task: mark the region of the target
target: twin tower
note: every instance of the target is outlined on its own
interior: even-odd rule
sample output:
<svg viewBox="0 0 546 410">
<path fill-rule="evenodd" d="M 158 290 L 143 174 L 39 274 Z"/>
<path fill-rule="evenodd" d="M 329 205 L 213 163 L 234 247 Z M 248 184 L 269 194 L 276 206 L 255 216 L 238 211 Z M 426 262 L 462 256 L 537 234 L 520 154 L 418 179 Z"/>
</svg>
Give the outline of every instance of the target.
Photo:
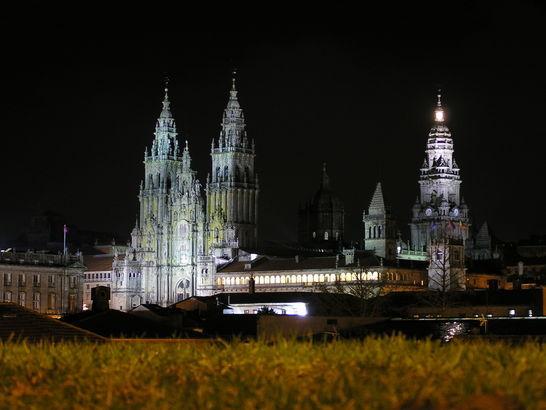
<svg viewBox="0 0 546 410">
<path fill-rule="evenodd" d="M 240 247 L 252 248 L 256 246 L 259 184 L 254 165 L 255 155 L 254 142 L 248 138 L 245 128 L 245 118 L 237 97 L 236 83 L 234 78 L 228 102 L 223 114 L 219 138 L 213 139 L 211 149 L 212 166 L 204 191 L 192 166 L 187 139 L 182 149 L 179 143 L 175 120 L 172 116 L 167 86 L 165 90 L 163 106 L 155 127 L 155 136 L 150 150 L 146 149 L 144 155 L 145 175 L 139 190 L 139 212 L 135 226 L 131 234 L 131 245 L 124 256 L 118 254 L 113 263 L 114 276 L 112 295 L 113 306 L 125 310 L 143 303 L 156 303 L 164 306 L 193 295 L 207 295 L 213 290 L 213 277 L 216 265 L 232 258 Z"/>
</svg>

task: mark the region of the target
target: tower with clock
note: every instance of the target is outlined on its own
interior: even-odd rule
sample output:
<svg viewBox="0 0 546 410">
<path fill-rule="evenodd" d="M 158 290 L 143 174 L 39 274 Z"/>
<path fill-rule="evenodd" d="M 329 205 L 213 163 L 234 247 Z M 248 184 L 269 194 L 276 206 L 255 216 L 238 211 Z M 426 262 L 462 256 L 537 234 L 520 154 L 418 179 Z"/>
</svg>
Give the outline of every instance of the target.
<svg viewBox="0 0 546 410">
<path fill-rule="evenodd" d="M 434 113 L 434 123 L 428 135 L 424 161 L 420 169 L 420 176 L 419 180 L 420 192 L 412 209 L 411 232 L 411 249 L 417 251 L 427 251 L 430 260 L 429 275 L 429 287 L 434 288 L 446 287 L 450 289 L 464 287 L 464 245 L 468 236 L 470 220 L 468 208 L 460 194 L 460 186 L 462 182 L 460 175 L 460 170 L 455 160 L 452 135 L 446 124 L 445 112 L 439 91 L 436 107 Z"/>
</svg>

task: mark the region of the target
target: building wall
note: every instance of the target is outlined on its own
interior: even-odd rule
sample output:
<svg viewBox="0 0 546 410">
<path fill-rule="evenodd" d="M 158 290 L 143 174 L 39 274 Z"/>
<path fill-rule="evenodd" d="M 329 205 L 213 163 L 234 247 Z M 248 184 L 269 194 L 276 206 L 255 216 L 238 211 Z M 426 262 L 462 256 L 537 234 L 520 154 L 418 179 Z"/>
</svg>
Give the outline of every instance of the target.
<svg viewBox="0 0 546 410">
<path fill-rule="evenodd" d="M 60 264 L 63 260 L 61 255 L 53 255 L 30 253 L 10 253 L 1 253 L 0 260 L 0 297 L 3 301 L 15 303 L 44 314 L 57 315 L 76 312 L 82 309 L 82 284 L 84 267 L 79 257 L 69 257 L 69 262 L 64 265 Z"/>
</svg>

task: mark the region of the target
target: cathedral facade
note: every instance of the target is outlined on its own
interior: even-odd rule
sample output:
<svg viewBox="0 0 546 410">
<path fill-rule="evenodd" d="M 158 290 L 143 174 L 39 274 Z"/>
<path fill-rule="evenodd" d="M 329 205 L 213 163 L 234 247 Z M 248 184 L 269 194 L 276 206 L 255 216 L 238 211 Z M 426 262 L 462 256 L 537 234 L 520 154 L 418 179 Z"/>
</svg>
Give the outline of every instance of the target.
<svg viewBox="0 0 546 410">
<path fill-rule="evenodd" d="M 166 87 L 162 110 L 156 123 L 154 138 L 150 151 L 147 147 L 144 154 L 144 178 L 141 182 L 139 192 L 139 212 L 135 226 L 131 234 L 131 243 L 124 254 L 116 254 L 112 268 L 112 307 L 126 310 L 144 303 L 154 303 L 165 306 L 193 295 L 207 295 L 213 292 L 214 275 L 217 264 L 233 258 L 240 246 L 255 246 L 257 234 L 258 179 L 254 169 L 255 145 L 246 135 L 244 116 L 239 104 L 234 79 L 228 103 L 225 109 L 219 138 L 211 144 L 212 175 L 203 189 L 192 166 L 187 139 L 182 147 L 179 143 L 175 120 L 171 112 L 168 91 Z"/>
</svg>

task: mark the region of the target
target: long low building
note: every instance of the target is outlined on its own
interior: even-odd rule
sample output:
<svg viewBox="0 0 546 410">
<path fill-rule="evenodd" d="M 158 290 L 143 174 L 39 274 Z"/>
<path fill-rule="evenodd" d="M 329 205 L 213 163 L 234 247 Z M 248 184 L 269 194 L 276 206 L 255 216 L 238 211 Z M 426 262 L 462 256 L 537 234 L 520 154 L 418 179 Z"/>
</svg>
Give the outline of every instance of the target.
<svg viewBox="0 0 546 410">
<path fill-rule="evenodd" d="M 239 257 L 228 263 L 219 267 L 215 275 L 215 284 L 214 293 L 221 292 L 248 292 L 251 281 L 253 279 L 256 292 L 309 292 L 321 290 L 324 286 L 329 287 L 359 284 L 367 284 L 381 286 L 383 292 L 389 291 L 418 290 L 427 287 L 427 276 L 426 269 L 423 264 L 417 264 L 413 267 L 405 266 L 387 266 L 382 264 L 381 259 L 374 256 L 360 255 L 346 257 L 342 255 L 302 257 L 298 256 L 288 258 L 275 257 L 263 255 L 249 255 Z"/>
</svg>

